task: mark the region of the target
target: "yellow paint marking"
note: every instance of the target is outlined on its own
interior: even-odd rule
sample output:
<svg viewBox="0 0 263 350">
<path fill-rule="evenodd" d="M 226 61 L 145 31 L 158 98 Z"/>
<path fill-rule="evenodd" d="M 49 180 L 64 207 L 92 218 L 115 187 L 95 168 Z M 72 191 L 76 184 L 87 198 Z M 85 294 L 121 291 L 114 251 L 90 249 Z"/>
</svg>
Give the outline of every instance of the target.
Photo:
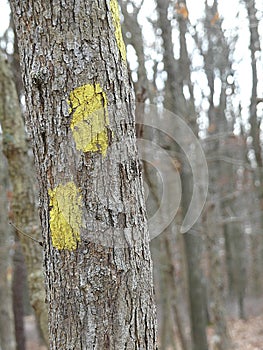
<svg viewBox="0 0 263 350">
<path fill-rule="evenodd" d="M 108 144 L 108 140 L 107 127 L 109 123 L 107 108 L 107 98 L 99 84 L 91 85 L 93 84 L 87 84 L 73 90 L 70 94 L 69 99 L 70 113 L 73 112 L 73 117 L 70 126 L 72 130 L 77 149 L 86 152 L 95 152 L 99 151 L 104 156 L 106 155 Z"/>
<path fill-rule="evenodd" d="M 126 50 L 125 43 L 124 43 L 121 29 L 120 18 L 119 9 L 117 0 L 111 0 L 110 3 L 110 9 L 112 14 L 114 27 L 115 27 L 115 35 L 117 43 L 122 59 L 126 62 Z"/>
<path fill-rule="evenodd" d="M 49 191 L 50 202 L 49 204 L 51 208 L 50 213 L 50 226 L 53 246 L 58 249 L 62 249 L 75 250 L 77 246 L 77 242 L 80 241 L 80 228 L 82 224 L 82 200 L 81 196 L 80 191 L 73 182 L 69 182 L 64 185 L 59 185 L 54 189 Z"/>
</svg>

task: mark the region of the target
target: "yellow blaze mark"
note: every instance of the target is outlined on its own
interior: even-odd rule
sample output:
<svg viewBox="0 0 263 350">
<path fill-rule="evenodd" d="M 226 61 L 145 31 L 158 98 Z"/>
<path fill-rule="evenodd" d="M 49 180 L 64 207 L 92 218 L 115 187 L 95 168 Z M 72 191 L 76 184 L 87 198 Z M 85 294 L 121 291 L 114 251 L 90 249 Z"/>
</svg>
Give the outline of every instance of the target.
<svg viewBox="0 0 263 350">
<path fill-rule="evenodd" d="M 49 190 L 50 203 L 49 204 L 51 208 L 50 215 L 50 226 L 53 246 L 58 249 L 62 249 L 75 250 L 77 246 L 77 242 L 80 241 L 80 228 L 82 224 L 82 210 L 81 212 L 82 204 L 82 200 L 81 196 L 80 191 L 73 182 L 69 182 L 64 185 L 60 185 L 53 189 L 54 190 Z"/>
<path fill-rule="evenodd" d="M 120 19 L 119 9 L 117 0 L 111 0 L 110 3 L 110 8 L 112 15 L 113 20 L 113 24 L 115 28 L 115 36 L 120 53 L 123 60 L 126 61 L 126 50 L 125 45 L 123 39 L 121 28 Z"/>
<path fill-rule="evenodd" d="M 107 108 L 107 98 L 99 84 L 91 85 L 93 84 L 87 84 L 73 90 L 70 94 L 69 99 L 70 113 L 73 112 L 73 117 L 70 125 L 76 145 L 76 148 L 85 152 L 94 152 L 99 151 L 105 157 L 108 146 L 108 140 L 107 127 L 109 123 Z"/>
</svg>

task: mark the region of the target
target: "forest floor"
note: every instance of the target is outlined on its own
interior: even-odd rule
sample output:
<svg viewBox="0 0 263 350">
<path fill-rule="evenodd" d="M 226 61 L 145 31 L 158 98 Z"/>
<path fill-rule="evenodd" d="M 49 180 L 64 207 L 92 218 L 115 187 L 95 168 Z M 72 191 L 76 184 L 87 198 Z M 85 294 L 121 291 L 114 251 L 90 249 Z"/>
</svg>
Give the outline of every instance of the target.
<svg viewBox="0 0 263 350">
<path fill-rule="evenodd" d="M 35 317 L 32 315 L 28 316 L 26 316 L 24 320 L 25 321 L 25 325 L 26 345 L 26 350 L 47 350 L 47 348 L 45 346 L 41 345 L 41 343 L 38 331 L 36 325 Z"/>
<path fill-rule="evenodd" d="M 257 316 L 249 319 L 245 321 L 241 320 L 236 320 L 230 323 L 230 330 L 234 345 L 235 345 L 235 349 L 240 350 L 263 350 L 263 316 Z"/>
<path fill-rule="evenodd" d="M 263 316 L 258 316 L 254 317 L 251 317 L 246 320 L 239 320 L 233 319 L 228 321 L 230 336 L 231 334 L 232 346 L 231 350 L 263 350 Z M 213 341 L 213 333 L 212 328 L 208 328 L 208 337 L 210 345 L 210 349 L 212 350 L 214 349 L 211 344 Z"/>
<path fill-rule="evenodd" d="M 263 350 L 263 298 L 246 298 L 245 303 L 245 313 L 247 317 L 246 320 L 242 320 L 237 317 L 238 312 L 236 303 L 229 301 L 227 306 L 227 310 L 229 315 L 228 324 L 229 331 L 231 338 L 232 342 L 232 346 L 231 350 Z M 213 331 L 209 326 L 208 331 L 208 338 L 211 343 Z M 209 349 L 213 350 L 213 346 Z"/>
<path fill-rule="evenodd" d="M 229 328 L 231 336 L 233 343 L 233 350 L 263 350 L 263 315 L 250 317 L 246 320 L 239 320 L 233 319 L 229 320 Z M 34 317 L 32 316 L 27 316 L 25 319 L 25 328 L 27 341 L 26 346 L 26 350 L 47 350 L 46 346 L 40 345 L 39 339 Z M 208 337 L 211 342 L 212 336 L 212 330 L 208 328 Z"/>
</svg>

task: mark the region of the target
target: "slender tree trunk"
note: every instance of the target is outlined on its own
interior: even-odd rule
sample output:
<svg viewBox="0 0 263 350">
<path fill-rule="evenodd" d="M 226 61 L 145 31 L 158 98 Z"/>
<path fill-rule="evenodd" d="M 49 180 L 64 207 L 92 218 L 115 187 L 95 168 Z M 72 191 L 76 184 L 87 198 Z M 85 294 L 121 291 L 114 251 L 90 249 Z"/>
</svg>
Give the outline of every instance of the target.
<svg viewBox="0 0 263 350">
<path fill-rule="evenodd" d="M 0 76 L 1 94 L 0 94 L 2 110 L 0 112 L 0 120 L 4 136 L 3 149 L 8 161 L 9 169 L 9 173 L 13 188 L 13 195 L 12 206 L 13 220 L 16 227 L 38 240 L 40 235 L 40 229 L 35 197 L 35 188 L 33 171 L 26 143 L 24 126 L 17 94 L 8 62 L 0 54 Z M 45 303 L 45 296 L 42 261 L 43 253 L 40 245 L 17 231 L 19 235 L 20 240 L 27 267 L 27 270 L 31 304 L 35 311 L 42 329 L 45 340 L 48 341 L 47 318 L 47 311 Z"/>
<path fill-rule="evenodd" d="M 147 76 L 147 72 L 145 64 L 145 56 L 144 49 L 145 51 L 142 29 L 138 21 L 138 15 L 142 6 L 140 5 L 137 7 L 133 4 L 133 12 L 129 13 L 127 9 L 129 4 L 133 2 L 128 1 L 120 0 L 120 4 L 122 13 L 124 17 L 124 21 L 122 27 L 124 32 L 130 34 L 124 36 L 124 40 L 126 44 L 132 45 L 136 53 L 138 62 L 137 75 L 137 80 L 134 84 L 136 99 L 136 101 L 142 103 L 148 98 L 149 98 L 151 102 L 155 94 L 153 91 L 154 90 L 153 85 L 154 83 L 149 81 Z M 136 115 L 136 122 L 139 123 L 143 121 L 137 119 L 140 115 Z"/>
<path fill-rule="evenodd" d="M 193 347 L 193 350 L 202 350 L 208 349 L 206 334 L 206 308 L 204 294 L 204 285 L 203 276 L 200 265 L 201 263 L 200 259 L 201 259 L 202 248 L 201 247 L 201 240 L 199 236 L 199 230 L 195 232 L 195 228 L 193 228 L 184 234 L 184 239 L 185 251 L 187 262 L 187 268 L 189 301 L 190 309 L 191 331 Z"/>
<path fill-rule="evenodd" d="M 226 88 L 228 87 L 227 78 L 231 71 L 230 50 L 221 27 L 221 19 L 219 18 L 214 22 L 218 15 L 217 0 L 210 5 L 207 0 L 205 5 L 206 13 L 206 17 L 204 21 L 204 27 L 206 31 L 206 38 L 208 45 L 207 49 L 203 50 L 202 44 L 204 40 L 203 36 L 197 44 L 201 51 L 204 58 L 204 67 L 210 91 L 208 116 L 209 120 L 209 133 L 213 133 L 213 137 L 207 145 L 207 155 L 215 158 L 214 163 L 210 162 L 209 176 L 209 182 L 210 202 L 208 211 L 206 215 L 206 223 L 204 233 L 207 249 L 208 266 L 209 270 L 210 302 L 211 319 L 213 323 L 217 337 L 217 349 L 231 349 L 231 342 L 227 326 L 226 315 L 224 301 L 224 288 L 222 272 L 222 263 L 219 252 L 221 251 L 220 244 L 223 233 L 219 224 L 220 217 L 222 216 L 220 198 L 226 188 L 221 188 L 219 184 L 219 173 L 224 179 L 226 169 L 220 161 L 220 157 L 222 152 L 222 141 L 218 135 L 227 134 L 229 130 L 225 114 L 228 109 Z M 220 100 L 218 106 L 215 103 L 215 90 L 216 72 L 219 72 L 221 83 Z"/>
<path fill-rule="evenodd" d="M 176 287 L 174 284 L 174 282 L 172 274 L 170 257 L 167 253 L 166 241 L 171 233 L 169 228 L 163 232 L 159 238 L 160 260 L 159 262 L 160 266 L 159 276 L 160 292 L 160 297 L 161 315 L 162 317 L 160 327 L 160 349 L 167 349 L 176 350 L 177 348 L 175 341 L 175 327 L 173 315 L 174 310 L 172 306 L 172 296 Z"/>
<path fill-rule="evenodd" d="M 7 164 L 2 152 L 2 141 L 0 137 L 0 346 L 1 350 L 16 350 L 16 345 L 14 321 L 11 286 L 12 284 L 12 257 L 11 253 L 13 240 L 11 227 L 8 223 L 8 202 L 6 194 L 8 186 L 7 173 Z"/>
<path fill-rule="evenodd" d="M 43 231 L 47 295 L 49 310 L 50 349 L 156 349 L 155 322 L 155 310 L 153 298 L 151 257 L 149 251 L 147 227 L 140 169 L 135 141 L 134 118 L 134 99 L 126 64 L 126 54 L 120 27 L 118 5 L 116 0 L 95 2 L 90 0 L 64 3 L 63 8 L 59 1 L 52 4 L 45 1 L 15 1 L 11 1 L 18 36 L 27 104 L 27 124 L 33 137 L 33 145 L 40 190 L 40 212 Z"/>
<path fill-rule="evenodd" d="M 246 247 L 244 234 L 240 223 L 231 222 L 233 223 L 227 225 L 229 226 L 228 230 L 231 235 L 231 253 L 233 257 L 233 263 L 234 273 L 233 277 L 234 281 L 234 293 L 237 301 L 238 317 L 245 320 L 245 311 L 244 304 L 246 285 L 246 251 L 245 247 Z"/>
<path fill-rule="evenodd" d="M 20 242 L 18 237 L 15 237 L 15 249 L 13 261 L 13 282 L 12 286 L 13 300 L 14 318 L 15 324 L 15 329 L 17 344 L 16 350 L 25 350 L 26 348 L 25 330 L 24 321 L 25 312 L 24 309 L 24 298 L 26 279 L 27 277 L 25 269 L 25 263 Z"/>
<path fill-rule="evenodd" d="M 211 321 L 214 325 L 215 329 L 215 334 L 217 337 L 217 350 L 227 350 L 231 348 L 230 337 L 228 332 L 225 312 L 224 303 L 224 287 L 222 275 L 222 264 L 220 256 L 222 249 L 220 246 L 220 238 L 222 235 L 220 232 L 219 220 L 220 214 L 220 203 L 218 199 L 213 203 L 212 202 L 206 214 L 205 237 L 207 251 L 209 275 L 210 288 L 211 302 L 210 306 L 211 314 Z"/>
<path fill-rule="evenodd" d="M 250 254 L 249 254 L 251 258 L 250 266 L 250 270 L 248 271 L 248 275 L 251 276 L 252 282 L 251 280 L 250 290 L 251 294 L 255 296 L 260 297 L 262 293 L 262 269 L 261 265 L 262 253 L 262 243 L 261 234 L 256 231 L 251 234 L 250 239 Z"/>
<path fill-rule="evenodd" d="M 224 230 L 225 253 L 226 266 L 228 291 L 229 297 L 233 298 L 235 294 L 235 288 L 234 277 L 235 273 L 234 264 L 234 260 L 232 244 L 232 231 L 229 224 L 225 224 L 223 228 Z"/>
<path fill-rule="evenodd" d="M 262 159 L 262 149 L 260 139 L 260 123 L 257 117 L 257 113 L 258 95 L 257 97 L 258 89 L 257 59 L 256 56 L 257 52 L 260 52 L 260 42 L 261 42 L 258 30 L 259 22 L 257 18 L 257 12 L 255 4 L 255 0 L 244 0 L 247 9 L 248 15 L 250 34 L 250 47 L 249 45 L 251 56 L 252 80 L 252 86 L 250 106 L 250 118 L 251 130 L 252 142 L 258 167 L 262 168 L 263 164 Z"/>
<path fill-rule="evenodd" d="M 258 96 L 258 93 L 260 82 L 257 66 L 259 63 L 257 58 L 257 54 L 261 52 L 261 46 L 262 40 L 259 34 L 259 21 L 257 17 L 257 13 L 256 4 L 255 0 L 244 0 L 245 5 L 247 9 L 249 23 L 250 37 L 250 45 L 249 45 L 251 56 L 252 82 L 252 87 L 250 103 L 250 122 L 251 128 L 250 133 L 252 137 L 252 143 L 253 149 L 255 156 L 257 167 L 254 171 L 254 183 L 257 183 L 256 187 L 258 195 L 259 201 L 259 212 L 261 213 L 260 218 L 261 232 L 259 235 L 258 240 L 261 252 L 260 266 L 262 265 L 263 259 L 263 216 L 262 212 L 263 204 L 263 152 L 260 126 L 261 121 L 258 115 L 257 107 L 258 103 L 262 100 L 262 96 Z"/>
<path fill-rule="evenodd" d="M 165 96 L 164 107 L 179 115 L 196 130 L 195 111 L 192 89 L 192 85 L 190 79 L 190 63 L 186 47 L 186 41 L 185 37 L 187 29 L 186 24 L 186 18 L 182 16 L 178 18 L 180 30 L 180 60 L 175 60 L 173 51 L 172 30 L 171 22 L 168 18 L 168 12 L 169 0 L 157 0 L 157 7 L 159 15 L 159 24 L 162 31 L 163 44 L 164 48 L 164 69 L 167 73 L 167 78 L 165 92 Z M 187 267 L 188 289 L 190 315 L 191 321 L 191 331 L 192 345 L 194 350 L 205 350 L 208 348 L 206 336 L 205 308 L 203 295 L 204 295 L 202 276 L 202 271 L 200 267 L 201 239 L 198 233 L 198 224 L 183 235 Z M 182 190 L 182 208 L 183 216 L 187 211 L 191 197 L 192 180 L 191 171 L 185 163 L 183 153 L 180 149 L 176 149 L 180 156 L 182 164 L 181 170 Z M 187 101 L 183 93 L 184 84 L 188 86 L 191 98 Z M 184 3 L 185 9 L 187 5 Z"/>
</svg>

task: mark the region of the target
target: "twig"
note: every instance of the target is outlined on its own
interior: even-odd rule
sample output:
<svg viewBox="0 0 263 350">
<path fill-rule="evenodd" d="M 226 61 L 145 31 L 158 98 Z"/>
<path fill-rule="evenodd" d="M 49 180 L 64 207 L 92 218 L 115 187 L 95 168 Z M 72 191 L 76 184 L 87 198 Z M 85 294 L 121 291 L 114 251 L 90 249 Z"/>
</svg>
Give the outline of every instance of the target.
<svg viewBox="0 0 263 350">
<path fill-rule="evenodd" d="M 41 247 L 43 246 L 43 242 L 39 241 L 38 240 L 34 238 L 22 231 L 18 228 L 10 221 L 9 224 L 15 228 L 18 232 L 34 241 L 40 245 Z"/>
</svg>

